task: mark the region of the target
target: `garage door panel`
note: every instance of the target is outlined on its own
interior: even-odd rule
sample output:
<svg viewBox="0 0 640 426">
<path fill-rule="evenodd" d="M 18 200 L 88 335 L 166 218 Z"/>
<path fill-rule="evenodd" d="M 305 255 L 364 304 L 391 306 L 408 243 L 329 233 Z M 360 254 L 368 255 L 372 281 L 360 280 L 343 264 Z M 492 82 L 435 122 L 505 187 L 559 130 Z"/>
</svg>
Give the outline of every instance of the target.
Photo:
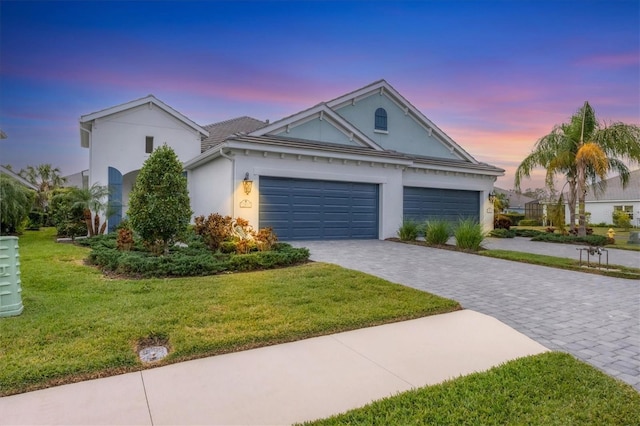
<svg viewBox="0 0 640 426">
<path fill-rule="evenodd" d="M 264 177 L 260 177 L 260 227 L 271 226 L 280 240 L 324 239 L 373 238 L 378 238 L 378 185 L 372 184 Z"/>
<path fill-rule="evenodd" d="M 403 209 L 404 217 L 415 220 L 422 221 L 429 219 L 442 219 L 455 222 L 462 218 L 471 218 L 479 222 L 480 204 L 480 195 L 478 191 L 456 190 L 432 188 L 404 187 L 404 196 Z"/>
</svg>

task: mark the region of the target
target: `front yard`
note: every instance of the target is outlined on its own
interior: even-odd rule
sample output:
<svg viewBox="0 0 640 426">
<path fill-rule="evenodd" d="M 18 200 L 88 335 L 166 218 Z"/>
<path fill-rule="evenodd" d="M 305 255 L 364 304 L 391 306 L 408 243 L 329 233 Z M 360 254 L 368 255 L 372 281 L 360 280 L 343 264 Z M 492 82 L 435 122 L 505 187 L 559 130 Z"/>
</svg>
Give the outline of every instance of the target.
<svg viewBox="0 0 640 426">
<path fill-rule="evenodd" d="M 167 341 L 170 356 L 152 365 L 162 365 L 185 360 L 269 345 L 368 326 L 457 310 L 458 303 L 399 285 L 365 274 L 326 264 L 310 263 L 292 268 L 192 278 L 127 280 L 107 278 L 95 268 L 83 264 L 89 250 L 75 245 L 54 243 L 54 229 L 26 233 L 19 238 L 24 312 L 19 316 L 0 319 L 0 395 L 7 395 L 50 386 L 146 368 L 138 358 L 136 350 L 144 342 Z"/>
<path fill-rule="evenodd" d="M 156 279 L 112 279 L 83 263 L 89 249 L 67 244 L 55 244 L 53 229 L 29 233 L 20 238 L 20 247 L 24 312 L 19 316 L 0 319 L 0 396 L 178 362 L 189 359 L 236 351 L 461 309 L 458 303 L 337 266 L 314 263 L 283 269 L 192 278 Z M 640 424 L 640 394 L 631 387 L 566 354 L 548 353 L 514 361 L 485 372 L 463 377 L 438 385 L 418 389 L 376 402 L 358 410 L 317 422 L 326 424 Z M 164 342 L 170 349 L 167 359 L 144 365 L 135 353 L 143 342 Z"/>
</svg>

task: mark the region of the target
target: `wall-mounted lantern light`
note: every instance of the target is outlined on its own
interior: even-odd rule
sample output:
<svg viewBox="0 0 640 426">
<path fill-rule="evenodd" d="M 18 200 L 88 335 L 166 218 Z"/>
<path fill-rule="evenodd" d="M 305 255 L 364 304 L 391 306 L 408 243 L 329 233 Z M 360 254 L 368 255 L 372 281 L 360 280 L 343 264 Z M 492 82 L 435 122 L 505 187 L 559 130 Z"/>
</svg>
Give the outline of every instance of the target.
<svg viewBox="0 0 640 426">
<path fill-rule="evenodd" d="M 491 203 L 493 203 L 494 202 L 496 198 L 496 194 L 494 190 L 493 190 L 489 193 L 488 198 Z"/>
<path fill-rule="evenodd" d="M 242 182 L 243 188 L 246 195 L 248 195 L 251 193 L 253 181 L 249 179 L 249 173 L 247 172 Z"/>
</svg>

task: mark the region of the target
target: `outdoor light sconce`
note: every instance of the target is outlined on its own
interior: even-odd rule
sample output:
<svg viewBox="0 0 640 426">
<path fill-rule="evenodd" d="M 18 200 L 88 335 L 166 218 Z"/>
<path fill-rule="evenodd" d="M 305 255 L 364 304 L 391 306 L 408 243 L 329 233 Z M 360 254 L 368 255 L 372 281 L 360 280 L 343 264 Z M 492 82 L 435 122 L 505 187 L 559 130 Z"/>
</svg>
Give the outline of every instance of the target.
<svg viewBox="0 0 640 426">
<path fill-rule="evenodd" d="M 493 190 L 489 193 L 488 197 L 489 201 L 493 203 L 494 202 L 496 198 L 496 194 L 494 190 Z"/>
<path fill-rule="evenodd" d="M 251 193 L 253 181 L 249 179 L 249 173 L 247 172 L 242 182 L 243 188 L 246 195 L 248 195 Z"/>
</svg>

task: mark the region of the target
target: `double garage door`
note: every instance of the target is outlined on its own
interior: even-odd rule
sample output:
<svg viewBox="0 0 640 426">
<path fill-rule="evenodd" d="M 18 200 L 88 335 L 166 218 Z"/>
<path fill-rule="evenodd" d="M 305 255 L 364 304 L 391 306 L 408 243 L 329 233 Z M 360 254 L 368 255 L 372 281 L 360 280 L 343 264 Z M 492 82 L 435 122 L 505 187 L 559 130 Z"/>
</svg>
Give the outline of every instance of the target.
<svg viewBox="0 0 640 426">
<path fill-rule="evenodd" d="M 329 181 L 267 177 L 261 176 L 259 188 L 260 217 L 259 224 L 261 228 L 271 226 L 280 240 L 295 240 L 378 239 L 378 213 L 379 197 L 377 184 Z"/>
<path fill-rule="evenodd" d="M 259 189 L 260 227 L 272 227 L 280 240 L 291 240 L 377 239 L 379 235 L 379 188 L 376 184 L 268 177 L 261 175 Z M 461 218 L 469 218 L 479 221 L 480 192 L 432 188 L 404 187 L 403 194 L 404 199 L 403 212 L 404 217 L 421 221 L 436 218 L 457 222 Z"/>
</svg>

